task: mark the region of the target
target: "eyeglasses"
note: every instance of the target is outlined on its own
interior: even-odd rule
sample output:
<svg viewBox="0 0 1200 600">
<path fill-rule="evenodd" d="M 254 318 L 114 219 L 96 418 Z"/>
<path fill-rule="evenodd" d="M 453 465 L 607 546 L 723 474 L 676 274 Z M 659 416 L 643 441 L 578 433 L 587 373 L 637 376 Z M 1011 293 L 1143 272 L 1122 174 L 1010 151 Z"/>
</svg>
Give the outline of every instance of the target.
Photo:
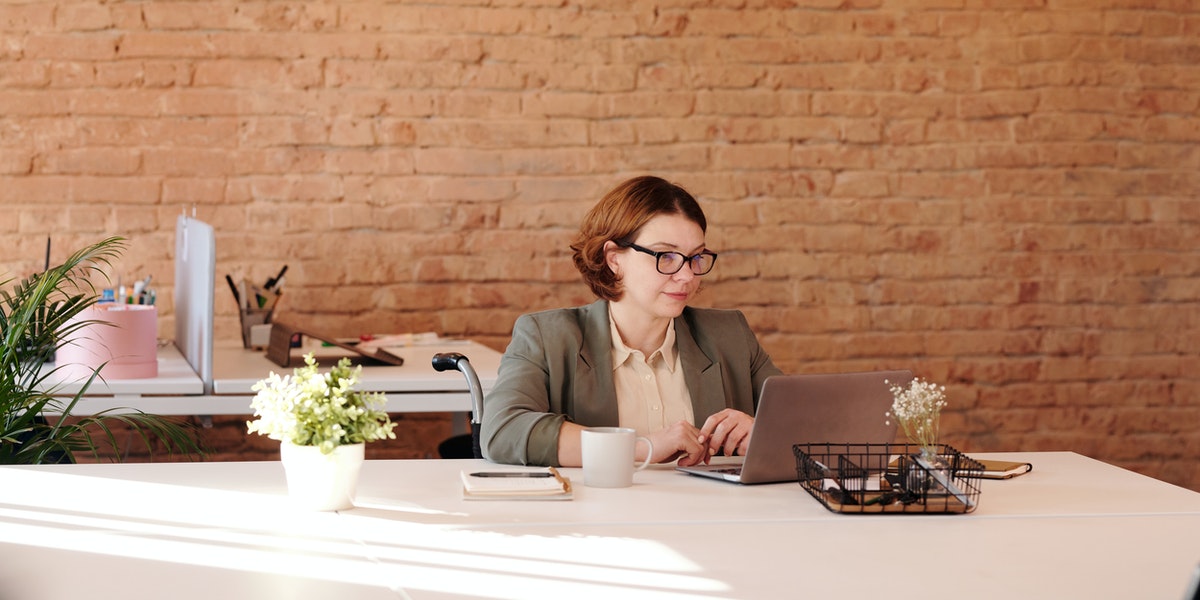
<svg viewBox="0 0 1200 600">
<path fill-rule="evenodd" d="M 698 276 L 707 274 L 712 270 L 718 254 L 706 250 L 691 256 L 687 256 L 678 252 L 669 251 L 657 252 L 633 243 L 619 243 L 622 247 L 631 248 L 639 252 L 656 257 L 656 267 L 659 274 L 672 275 L 679 272 L 685 265 L 689 265 L 693 274 Z"/>
</svg>

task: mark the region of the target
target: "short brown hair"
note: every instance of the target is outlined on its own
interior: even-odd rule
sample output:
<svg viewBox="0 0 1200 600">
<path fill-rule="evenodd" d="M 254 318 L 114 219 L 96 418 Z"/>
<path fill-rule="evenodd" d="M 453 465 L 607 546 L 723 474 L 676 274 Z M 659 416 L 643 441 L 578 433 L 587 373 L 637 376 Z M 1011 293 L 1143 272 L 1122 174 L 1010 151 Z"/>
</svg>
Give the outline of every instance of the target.
<svg viewBox="0 0 1200 600">
<path fill-rule="evenodd" d="M 681 187 L 658 177 L 641 175 L 621 183 L 605 195 L 584 217 L 580 229 L 571 245 L 574 263 L 593 292 L 602 299 L 616 301 L 622 297 L 623 291 L 619 278 L 607 265 L 604 248 L 607 240 L 622 245 L 632 242 L 642 227 L 652 218 L 661 214 L 679 214 L 698 224 L 702 231 L 706 231 L 707 223 L 703 212 L 695 198 Z"/>
</svg>

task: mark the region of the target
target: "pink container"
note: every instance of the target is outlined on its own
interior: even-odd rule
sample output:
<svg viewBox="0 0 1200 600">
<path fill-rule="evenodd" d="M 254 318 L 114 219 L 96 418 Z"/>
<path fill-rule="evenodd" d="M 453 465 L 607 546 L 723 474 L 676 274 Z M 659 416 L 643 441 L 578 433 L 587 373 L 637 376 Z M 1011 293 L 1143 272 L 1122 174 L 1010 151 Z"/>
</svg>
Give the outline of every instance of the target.
<svg viewBox="0 0 1200 600">
<path fill-rule="evenodd" d="M 105 303 L 91 306 L 77 315 L 73 321 L 107 321 L 113 325 L 94 323 L 77 330 L 68 342 L 58 349 L 55 363 L 67 377 L 88 377 L 92 370 L 107 362 L 99 373 L 105 380 L 151 378 L 158 375 L 157 354 L 157 311 L 154 305 L 128 305 Z"/>
</svg>

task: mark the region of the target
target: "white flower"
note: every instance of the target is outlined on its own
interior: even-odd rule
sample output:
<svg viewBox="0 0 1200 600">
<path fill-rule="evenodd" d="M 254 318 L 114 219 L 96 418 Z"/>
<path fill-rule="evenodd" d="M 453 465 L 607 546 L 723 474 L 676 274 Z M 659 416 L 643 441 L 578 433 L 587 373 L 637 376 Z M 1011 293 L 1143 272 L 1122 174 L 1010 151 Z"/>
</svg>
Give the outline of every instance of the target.
<svg viewBox="0 0 1200 600">
<path fill-rule="evenodd" d="M 304 356 L 305 367 L 296 368 L 291 376 L 280 376 L 273 372 L 252 387 L 256 394 L 251 404 L 256 420 L 246 422 L 249 432 L 267 436 L 272 439 L 304 446 L 318 446 L 326 455 L 338 446 L 395 438 L 393 430 L 396 425 L 382 408 L 386 402 L 382 393 L 353 392 L 361 373 L 361 366 L 351 370 L 349 359 L 343 358 L 326 374 L 319 374 L 313 353 Z"/>
<path fill-rule="evenodd" d="M 925 449 L 936 449 L 941 409 L 946 406 L 945 397 L 945 387 L 914 378 L 907 388 L 887 382 L 894 398 L 891 410 L 885 415 L 888 419 L 895 418 L 909 440 Z"/>
</svg>

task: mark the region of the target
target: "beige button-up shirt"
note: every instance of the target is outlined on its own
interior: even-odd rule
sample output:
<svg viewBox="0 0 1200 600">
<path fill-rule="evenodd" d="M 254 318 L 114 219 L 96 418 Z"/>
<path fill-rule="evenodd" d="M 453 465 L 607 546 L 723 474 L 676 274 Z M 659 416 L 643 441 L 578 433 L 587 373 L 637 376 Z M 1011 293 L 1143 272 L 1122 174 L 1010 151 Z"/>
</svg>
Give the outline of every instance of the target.
<svg viewBox="0 0 1200 600">
<path fill-rule="evenodd" d="M 612 357 L 614 385 L 617 399 L 620 426 L 635 429 L 639 435 L 646 435 L 666 428 L 679 421 L 693 422 L 693 411 L 691 399 L 677 353 L 674 320 L 669 322 L 663 344 L 648 357 L 639 350 L 629 348 L 623 341 L 611 317 L 611 312 L 609 320 L 612 339 Z"/>
</svg>

